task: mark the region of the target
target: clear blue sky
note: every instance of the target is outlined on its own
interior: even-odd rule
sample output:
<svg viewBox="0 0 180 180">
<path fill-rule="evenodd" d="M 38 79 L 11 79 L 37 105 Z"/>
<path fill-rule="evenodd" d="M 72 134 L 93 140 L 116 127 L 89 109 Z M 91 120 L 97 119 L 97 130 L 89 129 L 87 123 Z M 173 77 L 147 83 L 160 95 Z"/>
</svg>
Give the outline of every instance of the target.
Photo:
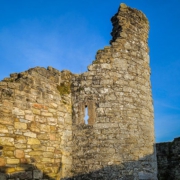
<svg viewBox="0 0 180 180">
<path fill-rule="evenodd" d="M 180 136 L 180 44 L 180 0 L 126 0 L 122 1 L 118 0 L 44 0 L 0 0 L 0 65 L 1 69 L 0 74 L 0 80 L 14 72 L 21 72 L 33 67 L 38 66 L 46 67 L 50 65 L 60 70 L 68 69 L 75 73 L 80 73 L 86 71 L 87 67 L 94 59 L 97 50 L 109 44 L 111 38 L 110 33 L 112 28 L 110 19 L 117 11 L 119 4 L 123 2 L 130 6 L 143 11 L 150 21 L 150 29 L 149 44 L 150 48 L 151 68 L 152 73 L 151 78 L 154 102 L 155 116 L 156 142 L 169 141 L 176 137 Z"/>
</svg>

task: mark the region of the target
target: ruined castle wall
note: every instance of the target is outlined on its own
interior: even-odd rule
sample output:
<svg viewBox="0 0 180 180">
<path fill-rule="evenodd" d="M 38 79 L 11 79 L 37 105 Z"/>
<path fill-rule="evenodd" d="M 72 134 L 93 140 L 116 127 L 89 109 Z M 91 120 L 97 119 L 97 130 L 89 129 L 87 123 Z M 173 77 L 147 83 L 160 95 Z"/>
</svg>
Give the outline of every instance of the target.
<svg viewBox="0 0 180 180">
<path fill-rule="evenodd" d="M 11 77 L 4 79 L 4 81 L 0 82 L 0 174 L 1 179 L 6 177 L 13 178 L 17 177 L 23 179 L 59 178 L 70 174 L 70 172 L 72 161 L 71 155 L 72 131 L 71 96 L 69 90 L 68 81 L 71 77 L 71 73 L 67 71 L 61 72 L 49 67 L 48 70 L 44 68 L 35 68 L 19 74 L 11 74 Z"/>
<path fill-rule="evenodd" d="M 148 47 L 147 42 L 149 26 L 147 19 L 142 12 L 130 8 L 122 3 L 119 11 L 112 19 L 113 26 L 111 46 L 108 46 L 97 52 L 96 58 L 92 65 L 88 66 L 88 71 L 80 75 L 74 76 L 72 80 L 73 123 L 73 166 L 72 170 L 75 177 L 94 179 L 98 178 L 103 179 L 130 178 L 128 179 L 156 179 L 156 158 L 154 152 L 154 123 L 152 99 L 151 92 Z M 88 109 L 89 120 L 87 125 L 85 122 L 85 109 Z"/>
<path fill-rule="evenodd" d="M 158 143 L 156 144 L 157 154 L 158 172 L 158 179 L 161 180 L 168 180 L 172 179 L 175 180 L 179 180 L 180 178 L 180 138 L 175 138 L 173 142 L 162 143 Z"/>
<path fill-rule="evenodd" d="M 0 84 L 0 177 L 5 177 L 24 179 L 100 179 L 104 180 L 127 179 L 131 180 L 148 179 L 156 180 L 156 159 L 154 149 L 154 122 L 150 80 L 150 74 L 148 48 L 147 42 L 149 26 L 147 19 L 143 13 L 135 9 L 129 8 L 125 4 L 121 4 L 118 12 L 112 19 L 113 27 L 111 45 L 105 47 L 97 52 L 95 60 L 92 64 L 88 66 L 88 71 L 81 74 L 73 74 L 68 71 L 64 71 L 60 72 L 50 67 L 47 69 L 37 67 L 18 74 L 11 74 L 9 78 L 5 78 Z M 88 122 L 84 121 L 88 115 Z"/>
</svg>

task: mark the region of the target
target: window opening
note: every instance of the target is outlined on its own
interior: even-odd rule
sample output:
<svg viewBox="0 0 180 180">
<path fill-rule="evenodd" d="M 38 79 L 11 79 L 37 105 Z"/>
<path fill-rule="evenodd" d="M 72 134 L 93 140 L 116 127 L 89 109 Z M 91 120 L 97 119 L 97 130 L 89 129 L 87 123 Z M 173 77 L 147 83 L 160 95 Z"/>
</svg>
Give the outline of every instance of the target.
<svg viewBox="0 0 180 180">
<path fill-rule="evenodd" d="M 85 119 L 85 124 L 88 124 L 88 118 L 89 120 L 88 112 L 88 108 L 89 107 L 85 106 L 85 114 L 84 121 Z"/>
</svg>

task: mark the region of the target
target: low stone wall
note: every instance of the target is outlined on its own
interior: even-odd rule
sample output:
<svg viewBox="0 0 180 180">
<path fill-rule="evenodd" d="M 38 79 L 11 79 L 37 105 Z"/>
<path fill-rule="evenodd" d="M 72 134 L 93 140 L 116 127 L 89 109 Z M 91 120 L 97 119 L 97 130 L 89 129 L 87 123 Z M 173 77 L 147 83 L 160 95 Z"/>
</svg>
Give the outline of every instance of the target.
<svg viewBox="0 0 180 180">
<path fill-rule="evenodd" d="M 157 154 L 158 172 L 158 179 L 161 180 L 180 180 L 180 136 L 179 138 L 175 138 L 174 141 L 170 142 L 162 143 L 157 143 L 156 146 Z"/>
<path fill-rule="evenodd" d="M 68 77 L 71 73 L 68 71 L 60 72 L 50 67 L 47 69 L 38 67 L 18 74 L 11 74 L 10 78 L 5 78 L 0 84 L 0 167 L 1 177 L 6 177 L 13 178 L 17 177 L 21 179 L 25 179 L 53 178 L 63 177 L 70 168 L 71 170 L 71 148 L 70 148 L 72 137 L 72 133 L 71 126 L 72 122 L 71 103 L 71 96 L 67 88 L 69 86 L 63 86 L 62 83 L 68 83 Z"/>
</svg>

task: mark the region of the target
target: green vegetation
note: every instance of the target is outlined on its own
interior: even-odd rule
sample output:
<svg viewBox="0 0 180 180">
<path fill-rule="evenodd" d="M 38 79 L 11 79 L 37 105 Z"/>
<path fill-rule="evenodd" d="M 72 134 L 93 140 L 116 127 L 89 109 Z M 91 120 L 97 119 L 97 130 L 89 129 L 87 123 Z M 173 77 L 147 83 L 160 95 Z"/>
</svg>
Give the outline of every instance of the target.
<svg viewBox="0 0 180 180">
<path fill-rule="evenodd" d="M 64 82 L 59 85 L 57 85 L 57 89 L 60 93 L 61 95 L 70 94 L 71 90 L 71 84 L 68 82 Z"/>
</svg>

